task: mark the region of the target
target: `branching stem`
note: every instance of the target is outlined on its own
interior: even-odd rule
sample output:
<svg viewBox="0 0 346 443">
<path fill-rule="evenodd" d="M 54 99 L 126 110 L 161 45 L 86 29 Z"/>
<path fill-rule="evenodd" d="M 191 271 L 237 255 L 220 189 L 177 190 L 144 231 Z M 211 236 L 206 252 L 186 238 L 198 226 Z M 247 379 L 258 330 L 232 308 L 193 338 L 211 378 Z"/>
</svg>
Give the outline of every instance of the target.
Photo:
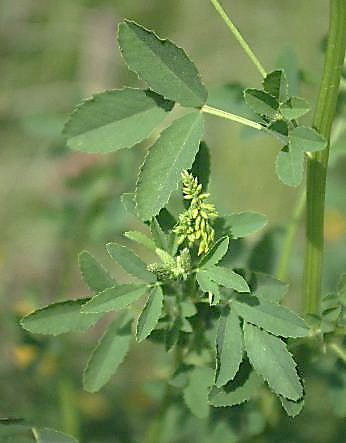
<svg viewBox="0 0 346 443">
<path fill-rule="evenodd" d="M 216 116 L 234 121 L 253 128 L 259 130 L 264 130 L 265 128 L 261 124 L 235 114 L 229 113 L 225 111 L 206 105 L 205 105 L 201 108 L 202 112 L 203 112 L 211 114 Z"/>
</svg>

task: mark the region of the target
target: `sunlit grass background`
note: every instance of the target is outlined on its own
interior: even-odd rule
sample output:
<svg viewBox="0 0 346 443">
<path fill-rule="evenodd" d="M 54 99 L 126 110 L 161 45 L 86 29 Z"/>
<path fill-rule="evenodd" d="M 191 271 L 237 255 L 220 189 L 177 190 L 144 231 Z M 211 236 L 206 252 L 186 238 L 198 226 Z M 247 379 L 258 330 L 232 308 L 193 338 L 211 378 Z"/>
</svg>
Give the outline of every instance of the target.
<svg viewBox="0 0 346 443">
<path fill-rule="evenodd" d="M 122 231 L 135 227 L 134 221 L 127 216 L 120 203 L 120 193 L 133 191 L 135 184 L 134 172 L 142 160 L 147 142 L 131 150 L 103 156 L 69 152 L 60 131 L 67 115 L 81 99 L 103 89 L 143 85 L 126 68 L 116 44 L 116 25 L 125 18 L 131 18 L 182 46 L 196 64 L 206 85 L 239 82 L 248 87 L 259 87 L 261 78 L 207 0 L 58 0 L 0 0 L 0 109 L 1 131 L 0 172 L 0 265 L 1 323 L 0 362 L 1 390 L 0 415 L 4 417 L 23 417 L 35 423 L 73 433 L 86 443 L 139 442 L 149 423 L 161 394 L 161 381 L 166 375 L 168 359 L 149 346 L 135 346 L 126 363 L 107 387 L 94 396 L 81 390 L 81 372 L 103 325 L 82 335 L 76 334 L 56 338 L 34 337 L 24 333 L 18 325 L 19 318 L 37 307 L 59 300 L 88 295 L 78 273 L 77 253 L 86 247 L 111 267 L 103 248 L 104 242 L 120 238 Z M 210 192 L 218 208 L 224 212 L 253 209 L 267 214 L 271 227 L 285 227 L 301 189 L 291 189 L 279 183 L 272 166 L 280 145 L 266 136 L 257 137 L 230 122 L 208 117 L 206 140 L 210 146 L 212 158 Z M 305 80 L 300 91 L 313 103 L 322 67 L 321 42 L 327 31 L 328 8 L 326 1 L 225 0 L 222 2 L 268 71 L 275 67 L 281 54 L 293 52 Z M 345 160 L 339 159 L 330 172 L 327 208 L 325 290 L 333 290 L 339 274 L 346 269 L 346 241 Z M 327 404 L 317 410 L 312 407 L 291 428 L 298 441 L 332 442 L 339 422 L 322 420 L 329 411 Z M 300 229 L 293 253 L 289 278 L 293 288 L 287 303 L 299 310 L 304 232 Z M 311 395 L 310 405 L 323 394 L 317 385 Z M 304 122 L 311 124 L 311 112 Z M 122 275 L 115 268 L 115 275 L 122 279 Z"/>
</svg>

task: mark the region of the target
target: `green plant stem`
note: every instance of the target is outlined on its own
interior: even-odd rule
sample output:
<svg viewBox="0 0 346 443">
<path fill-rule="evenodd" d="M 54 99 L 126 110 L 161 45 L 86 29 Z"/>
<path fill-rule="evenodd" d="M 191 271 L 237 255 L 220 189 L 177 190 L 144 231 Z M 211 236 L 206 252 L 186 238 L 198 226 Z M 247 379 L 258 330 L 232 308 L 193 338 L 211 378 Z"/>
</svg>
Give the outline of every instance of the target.
<svg viewBox="0 0 346 443">
<path fill-rule="evenodd" d="M 295 236 L 305 208 L 306 196 L 305 189 L 299 196 L 297 202 L 293 211 L 292 217 L 287 227 L 285 236 L 280 257 L 279 258 L 277 267 L 276 276 L 279 280 L 286 280 L 288 268 L 289 260 L 291 253 L 294 241 Z"/>
<path fill-rule="evenodd" d="M 202 112 L 208 113 L 222 118 L 223 118 L 234 121 L 261 131 L 265 129 L 261 124 L 245 118 L 216 108 L 206 105 L 205 105 L 201 108 Z"/>
<path fill-rule="evenodd" d="M 330 15 L 329 34 L 322 78 L 313 121 L 313 127 L 327 139 L 328 145 L 325 150 L 312 153 L 307 161 L 307 206 L 306 229 L 306 240 L 304 298 L 304 309 L 305 313 L 319 314 L 321 293 L 322 262 L 324 241 L 324 220 L 326 177 L 327 171 L 331 128 L 335 112 L 338 90 L 345 52 L 346 26 L 346 0 L 330 0 Z"/>
<path fill-rule="evenodd" d="M 346 363 L 346 351 L 340 344 L 333 342 L 329 344 L 329 348 L 345 363 Z"/>
<path fill-rule="evenodd" d="M 266 77 L 266 71 L 253 52 L 232 21 L 227 15 L 225 11 L 220 4 L 218 0 L 210 0 L 213 5 L 229 29 L 230 29 L 234 36 L 241 46 L 252 62 L 256 67 L 260 73 L 262 77 Z"/>
<path fill-rule="evenodd" d="M 76 403 L 76 393 L 73 386 L 72 382 L 65 375 L 58 381 L 58 392 L 59 406 L 61 418 L 61 426 L 63 431 L 68 434 L 73 436 L 79 440 L 80 428 L 79 416 Z"/>
</svg>

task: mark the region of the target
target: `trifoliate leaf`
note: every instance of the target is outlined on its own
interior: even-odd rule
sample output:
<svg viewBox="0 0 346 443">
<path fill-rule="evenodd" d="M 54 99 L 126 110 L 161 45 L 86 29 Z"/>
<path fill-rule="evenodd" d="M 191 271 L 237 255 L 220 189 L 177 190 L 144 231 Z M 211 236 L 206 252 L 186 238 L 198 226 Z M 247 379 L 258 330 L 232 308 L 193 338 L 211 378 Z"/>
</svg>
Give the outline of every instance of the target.
<svg viewBox="0 0 346 443">
<path fill-rule="evenodd" d="M 297 151 L 306 152 L 313 152 L 322 150 L 327 147 L 327 142 L 325 138 L 315 130 L 316 129 L 300 126 L 299 126 L 291 130 L 289 134 L 289 141 L 293 152 Z"/>
<path fill-rule="evenodd" d="M 129 69 L 137 73 L 138 77 L 146 81 L 151 89 L 170 99 L 188 107 L 200 107 L 206 102 L 207 96 L 207 91 L 201 82 L 197 69 L 182 49 L 178 47 L 168 40 L 162 40 L 156 34 L 132 21 L 127 20 L 119 25 L 118 39 L 120 48 L 123 56 L 128 65 Z"/>
<path fill-rule="evenodd" d="M 242 238 L 252 234 L 261 229 L 267 224 L 267 217 L 263 214 L 257 212 L 247 211 L 235 213 L 225 217 L 226 223 L 230 226 L 232 238 Z"/>
<path fill-rule="evenodd" d="M 284 342 L 279 338 L 272 335 L 248 323 L 244 323 L 244 332 L 245 348 L 251 364 L 257 373 L 263 377 L 268 383 L 272 390 L 277 394 L 295 401 L 301 398 L 303 394 L 303 389 L 296 371 L 296 365 Z"/>
<path fill-rule="evenodd" d="M 131 338 L 131 322 L 127 321 L 124 325 L 123 319 L 116 318 L 109 326 L 92 353 L 83 374 L 83 388 L 89 392 L 97 392 L 106 384 L 122 362 L 129 349 Z"/>
<path fill-rule="evenodd" d="M 206 267 L 218 264 L 219 262 L 224 256 L 227 253 L 229 245 L 229 237 L 225 236 L 216 241 L 215 243 L 209 251 L 201 261 L 199 266 L 200 268 L 205 267 Z"/>
<path fill-rule="evenodd" d="M 186 404 L 194 415 L 199 418 L 204 418 L 208 417 L 209 413 L 208 395 L 210 387 L 213 383 L 213 369 L 206 367 L 195 367 L 188 375 L 189 380 L 188 385 L 184 388 L 183 393 L 184 399 Z"/>
<path fill-rule="evenodd" d="M 67 143 L 70 148 L 93 153 L 105 153 L 124 148 L 129 148 L 147 138 L 156 127 L 161 123 L 173 106 L 172 102 L 165 100 L 159 95 L 151 91 L 145 91 L 136 89 L 127 88 L 120 90 L 111 90 L 96 95 L 82 103 L 73 113 L 64 128 L 64 134 L 67 138 Z"/>
<path fill-rule="evenodd" d="M 122 284 L 123 285 L 118 285 L 112 288 L 107 289 L 93 297 L 89 302 L 84 305 L 81 310 L 84 313 L 97 313 L 108 312 L 122 309 L 128 306 L 140 298 L 148 289 L 146 285 Z"/>
<path fill-rule="evenodd" d="M 266 118 L 268 120 L 276 120 L 279 115 L 278 109 L 279 107 L 279 103 L 275 97 L 261 90 L 249 88 L 244 91 L 244 95 L 245 101 L 250 108 L 257 114 L 262 117 Z"/>
<path fill-rule="evenodd" d="M 161 286 L 155 286 L 151 291 L 145 306 L 143 310 L 138 319 L 136 331 L 136 337 L 139 342 L 143 341 L 152 331 L 155 327 L 161 315 L 162 308 L 163 302 L 163 294 Z"/>
<path fill-rule="evenodd" d="M 276 70 L 267 74 L 263 81 L 263 86 L 265 91 L 277 99 L 281 103 L 288 101 L 288 86 L 286 76 L 283 70 Z"/>
<path fill-rule="evenodd" d="M 284 118 L 291 120 L 297 119 L 301 117 L 307 113 L 310 109 L 310 106 L 308 102 L 304 99 L 300 97 L 291 97 L 290 99 L 281 105 L 280 106 L 280 111 Z"/>
<path fill-rule="evenodd" d="M 227 268 L 220 266 L 210 266 L 212 267 L 205 268 L 200 270 L 199 274 L 206 273 L 207 277 L 215 282 L 220 285 L 230 289 L 233 289 L 239 292 L 251 292 L 245 280 L 242 276 Z"/>
<path fill-rule="evenodd" d="M 304 166 L 304 152 L 300 150 L 289 148 L 286 145 L 278 154 L 275 163 L 275 167 L 276 173 L 281 181 L 285 184 L 289 186 L 297 187 L 301 182 L 303 178 Z"/>
<path fill-rule="evenodd" d="M 232 307 L 238 315 L 248 322 L 254 324 L 275 335 L 286 337 L 304 337 L 308 335 L 309 329 L 302 318 L 292 311 L 285 307 L 277 304 L 268 303 L 253 296 L 242 295 L 240 298 L 232 300 Z"/>
<path fill-rule="evenodd" d="M 106 244 L 107 251 L 112 258 L 114 260 L 119 263 L 119 264 L 125 271 L 134 276 L 149 283 L 153 282 L 155 279 L 152 273 L 148 271 L 145 263 L 130 249 L 125 246 L 122 246 L 114 242 Z"/>
<path fill-rule="evenodd" d="M 100 292 L 107 288 L 114 286 L 116 284 L 115 280 L 111 277 L 101 264 L 87 251 L 82 251 L 78 256 L 80 271 L 83 279 L 90 289 L 96 292 Z"/>
<path fill-rule="evenodd" d="M 136 242 L 147 248 L 147 249 L 152 251 L 155 252 L 156 248 L 156 246 L 153 240 L 144 234 L 140 232 L 136 231 L 128 231 L 124 233 L 124 236 L 130 239 L 131 240 Z"/>
<path fill-rule="evenodd" d="M 82 314 L 80 311 L 81 307 L 91 298 L 83 298 L 85 299 L 70 300 L 49 305 L 34 312 L 28 315 L 21 320 L 21 324 L 23 328 L 33 333 L 56 335 L 62 334 L 67 332 L 84 330 L 94 325 L 103 315 L 97 314 Z"/>
<path fill-rule="evenodd" d="M 217 387 L 221 387 L 234 378 L 238 370 L 243 357 L 243 343 L 242 332 L 240 326 L 239 318 L 233 310 L 229 310 L 223 313 L 220 318 L 216 342 L 216 370 L 215 383 Z"/>
<path fill-rule="evenodd" d="M 172 192 L 176 189 L 181 176 L 182 170 L 190 168 L 198 150 L 199 144 L 203 134 L 203 118 L 200 112 L 195 111 L 184 116 L 176 120 L 166 129 L 161 134 L 158 140 L 150 147 L 139 174 L 136 191 L 137 211 L 142 220 L 149 220 L 158 213 L 163 206 L 167 203 Z"/>
</svg>

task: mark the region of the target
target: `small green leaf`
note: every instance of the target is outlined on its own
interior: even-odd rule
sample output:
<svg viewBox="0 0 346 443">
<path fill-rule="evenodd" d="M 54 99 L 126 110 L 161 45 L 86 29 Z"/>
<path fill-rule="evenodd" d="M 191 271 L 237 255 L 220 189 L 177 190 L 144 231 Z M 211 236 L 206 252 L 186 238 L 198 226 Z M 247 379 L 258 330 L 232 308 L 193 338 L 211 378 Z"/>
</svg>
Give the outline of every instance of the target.
<svg viewBox="0 0 346 443">
<path fill-rule="evenodd" d="M 153 90 L 168 98 L 188 107 L 200 107 L 206 102 L 207 96 L 207 91 L 201 82 L 199 76 L 197 69 L 182 49 L 178 47 L 168 40 L 162 40 L 156 34 L 132 21 L 127 20 L 119 25 L 118 39 L 120 48 L 123 56 L 128 65 L 129 69 L 137 73 L 138 77 L 146 81 Z"/>
<path fill-rule="evenodd" d="M 213 387 L 209 394 L 209 403 L 215 407 L 222 407 L 238 405 L 247 401 L 253 396 L 255 395 L 263 382 L 261 378 L 253 371 L 243 370 L 244 365 L 241 365 L 240 371 L 236 375 L 234 380 L 221 388 Z"/>
<path fill-rule="evenodd" d="M 267 74 L 263 81 L 263 86 L 265 91 L 277 99 L 280 103 L 288 101 L 288 86 L 286 76 L 283 70 L 276 70 Z"/>
<path fill-rule="evenodd" d="M 244 336 L 246 352 L 250 361 L 256 372 L 264 378 L 275 393 L 295 401 L 301 398 L 303 394 L 303 389 L 296 371 L 296 365 L 284 342 L 279 338 L 272 335 L 248 323 L 244 323 Z"/>
<path fill-rule="evenodd" d="M 149 289 L 145 285 L 123 284 L 110 288 L 108 288 L 102 292 L 96 295 L 87 303 L 82 307 L 81 311 L 83 314 L 88 313 L 103 313 L 123 309 L 137 300 Z"/>
<path fill-rule="evenodd" d="M 304 406 L 304 400 L 303 398 L 297 401 L 293 401 L 288 399 L 281 396 L 280 395 L 280 400 L 283 408 L 287 414 L 288 415 L 293 418 L 300 414 Z"/>
<path fill-rule="evenodd" d="M 243 345 L 242 332 L 240 326 L 239 319 L 235 312 L 229 310 L 222 314 L 220 318 L 216 342 L 216 350 L 217 354 L 216 359 L 216 372 L 215 383 L 217 387 L 221 387 L 234 378 L 238 370 L 243 357 Z"/>
<path fill-rule="evenodd" d="M 108 382 L 110 378 L 115 372 L 124 359 L 129 349 L 131 338 L 131 323 L 129 322 L 125 325 L 121 325 L 119 318 L 116 318 L 107 329 L 94 350 L 88 362 L 83 375 L 83 388 L 89 392 L 97 392 Z"/>
<path fill-rule="evenodd" d="M 289 285 L 285 282 L 276 279 L 272 276 L 261 272 L 253 272 L 251 276 L 251 284 L 252 294 L 262 300 L 271 303 L 280 303 L 283 299 L 287 293 Z"/>
<path fill-rule="evenodd" d="M 190 168 L 196 155 L 203 132 L 203 119 L 202 114 L 198 111 L 197 111 L 185 115 L 176 120 L 166 129 L 161 134 L 159 138 L 154 145 L 150 147 L 139 174 L 136 192 L 137 210 L 142 220 L 149 220 L 159 212 L 160 210 L 168 201 L 172 191 L 176 189 L 181 177 L 181 172 L 185 169 Z"/>
<path fill-rule="evenodd" d="M 155 286 L 151 291 L 145 306 L 143 310 L 138 319 L 136 331 L 136 335 L 137 341 L 141 342 L 142 341 L 149 336 L 149 335 L 155 327 L 161 315 L 162 308 L 163 302 L 163 294 L 161 286 Z"/>
<path fill-rule="evenodd" d="M 220 261 L 224 256 L 227 253 L 229 245 L 229 237 L 225 236 L 216 241 L 215 243 L 206 255 L 201 261 L 199 266 L 201 267 L 199 268 L 215 265 L 220 262 Z"/>
<path fill-rule="evenodd" d="M 196 278 L 198 283 L 200 287 L 203 292 L 207 292 L 213 296 L 212 300 L 212 304 L 216 304 L 220 302 L 221 296 L 218 285 L 210 278 L 208 273 L 203 271 L 199 271 L 198 273 L 197 271 Z"/>
<path fill-rule="evenodd" d="M 264 91 L 256 89 L 246 89 L 244 92 L 244 97 L 247 104 L 256 114 L 269 120 L 276 120 L 279 115 L 279 104 L 276 98 Z"/>
<path fill-rule="evenodd" d="M 35 442 L 40 443 L 74 443 L 78 443 L 78 441 L 73 437 L 59 431 L 59 432 L 53 429 L 47 428 L 39 428 L 35 427 L 34 429 L 33 427 L 35 434 Z"/>
<path fill-rule="evenodd" d="M 300 97 L 291 97 L 291 98 L 280 106 L 280 111 L 284 118 L 291 120 L 297 119 L 301 117 L 307 113 L 310 109 L 310 106 L 308 102 L 304 99 Z"/>
<path fill-rule="evenodd" d="M 108 273 L 104 268 L 89 252 L 85 250 L 80 253 L 78 257 L 80 270 L 83 279 L 90 289 L 96 292 L 100 292 L 107 288 L 114 286 L 116 283 L 114 279 L 110 277 Z"/>
<path fill-rule="evenodd" d="M 183 393 L 184 399 L 186 404 L 194 415 L 199 418 L 204 418 L 208 417 L 209 413 L 208 396 L 209 390 L 213 382 L 213 369 L 206 367 L 196 367 L 188 374 L 189 381 L 188 385 L 184 388 Z"/>
<path fill-rule="evenodd" d="M 144 91 L 137 89 L 126 88 L 121 90 L 113 90 L 100 93 L 82 103 L 73 113 L 64 128 L 64 135 L 68 138 L 67 143 L 70 148 L 92 153 L 105 153 L 132 146 L 147 138 L 173 107 L 173 103 L 165 100 L 159 95 L 151 91 Z"/>
<path fill-rule="evenodd" d="M 144 234 L 140 232 L 136 231 L 128 231 L 124 233 L 124 236 L 130 239 L 131 240 L 136 242 L 147 248 L 147 249 L 152 251 L 155 252 L 156 248 L 156 246 L 153 240 Z"/>
<path fill-rule="evenodd" d="M 195 305 L 192 301 L 188 300 L 186 300 L 182 302 L 181 301 L 180 306 L 182 316 L 188 318 L 194 316 L 197 312 L 196 306 Z"/>
<path fill-rule="evenodd" d="M 23 328 L 33 333 L 56 335 L 62 334 L 67 332 L 84 330 L 92 326 L 103 316 L 99 314 L 91 314 L 85 315 L 80 312 L 81 307 L 91 298 L 83 298 L 85 299 L 70 300 L 49 305 L 34 312 L 26 316 L 20 321 Z"/>
<path fill-rule="evenodd" d="M 200 144 L 199 149 L 197 153 L 194 161 L 191 168 L 190 172 L 198 181 L 198 183 L 202 185 L 202 192 L 206 192 L 208 187 L 210 174 L 210 154 L 209 149 L 206 143 L 202 141 Z"/>
<path fill-rule="evenodd" d="M 155 253 L 157 248 L 161 249 L 162 250 L 167 251 L 168 247 L 168 236 L 162 229 L 156 217 L 153 217 L 151 221 L 150 222 L 150 229 L 155 246 Z"/>
<path fill-rule="evenodd" d="M 304 167 L 304 152 L 299 150 L 293 150 L 288 148 L 286 145 L 278 154 L 275 163 L 275 167 L 276 173 L 280 180 L 285 184 L 289 186 L 297 187 L 301 182 L 303 177 Z"/>
<path fill-rule="evenodd" d="M 149 283 L 153 282 L 155 279 L 152 273 L 148 271 L 145 263 L 131 250 L 125 246 L 122 246 L 114 242 L 106 243 L 106 248 L 109 254 L 125 271 L 134 276 Z"/>
<path fill-rule="evenodd" d="M 205 273 L 208 277 L 210 279 L 214 281 L 218 284 L 227 288 L 235 290 L 239 292 L 251 292 L 245 280 L 242 276 L 227 268 L 220 266 L 213 266 L 199 271 L 199 275 Z"/>
<path fill-rule="evenodd" d="M 232 306 L 238 315 L 248 322 L 254 324 L 275 335 L 286 337 L 304 337 L 308 335 L 309 330 L 303 319 L 286 307 L 260 300 L 253 296 L 243 295 L 237 299 L 232 300 Z"/>
<path fill-rule="evenodd" d="M 280 54 L 276 62 L 276 66 L 284 71 L 288 81 L 288 92 L 290 96 L 298 94 L 299 90 L 299 86 L 301 79 L 301 74 L 299 66 L 299 62 L 297 56 L 292 47 L 287 46 L 283 49 Z"/>
<path fill-rule="evenodd" d="M 267 224 L 267 217 L 263 214 L 257 212 L 247 211 L 238 213 L 234 213 L 230 215 L 225 217 L 226 223 L 230 226 L 232 238 L 242 238 L 252 234 L 261 229 Z"/>
<path fill-rule="evenodd" d="M 311 152 L 319 151 L 325 149 L 327 146 L 327 142 L 324 137 L 312 128 L 298 126 L 291 131 L 289 135 L 289 139 L 292 151 Z"/>
</svg>

